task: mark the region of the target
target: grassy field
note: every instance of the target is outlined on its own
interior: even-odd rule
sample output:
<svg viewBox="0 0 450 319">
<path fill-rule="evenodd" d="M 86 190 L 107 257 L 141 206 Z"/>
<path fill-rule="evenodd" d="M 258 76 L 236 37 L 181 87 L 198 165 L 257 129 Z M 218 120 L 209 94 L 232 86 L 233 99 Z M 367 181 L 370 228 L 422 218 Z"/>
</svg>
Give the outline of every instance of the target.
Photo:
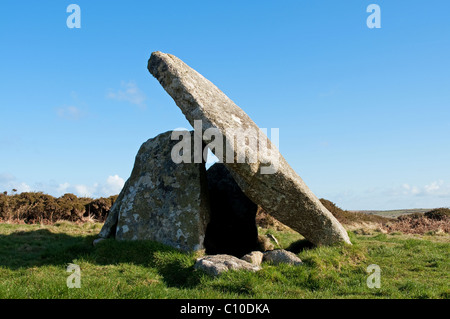
<svg viewBox="0 0 450 319">
<path fill-rule="evenodd" d="M 155 242 L 118 242 L 114 240 L 106 240 L 94 247 L 91 243 L 103 224 L 97 223 L 78 224 L 67 222 L 62 222 L 50 225 L 0 224 L 0 298 L 247 298 L 450 298 L 450 236 L 446 234 L 425 236 L 394 234 L 390 235 L 374 232 L 369 235 L 358 235 L 350 231 L 353 246 L 342 245 L 302 250 L 302 238 L 294 232 L 271 229 L 260 229 L 260 233 L 270 232 L 278 239 L 280 246 L 295 251 L 304 262 L 303 266 L 275 265 L 264 263 L 261 271 L 255 273 L 230 271 L 216 278 L 210 277 L 192 268 L 198 253 L 185 254 Z M 69 274 L 65 269 L 70 262 L 81 266 L 81 288 L 67 288 L 66 281 Z M 381 288 L 368 289 L 366 282 L 368 275 L 365 270 L 371 263 L 381 266 Z"/>
</svg>

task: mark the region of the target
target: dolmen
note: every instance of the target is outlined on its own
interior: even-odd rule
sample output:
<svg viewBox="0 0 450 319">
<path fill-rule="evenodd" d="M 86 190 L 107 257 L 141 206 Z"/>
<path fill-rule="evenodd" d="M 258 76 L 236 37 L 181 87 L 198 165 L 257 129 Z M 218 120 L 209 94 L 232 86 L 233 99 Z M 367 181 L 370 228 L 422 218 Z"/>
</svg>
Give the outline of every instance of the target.
<svg viewBox="0 0 450 319">
<path fill-rule="evenodd" d="M 282 156 L 274 143 L 267 137 L 267 133 L 256 125 L 246 113 L 212 83 L 177 57 L 161 52 L 153 52 L 148 62 L 148 69 L 175 102 L 194 129 L 193 131 L 171 131 L 160 134 L 144 143 L 137 154 L 133 170 L 112 208 L 98 238 L 114 237 L 118 240 L 154 240 L 184 251 L 206 249 L 206 253 L 235 255 L 239 258 L 256 250 L 258 237 L 255 219 L 257 207 L 261 207 L 270 215 L 299 233 L 316 246 L 329 245 L 341 242 L 351 244 L 346 230 L 324 206 Z M 205 164 L 208 150 L 214 153 L 219 161 L 207 170 Z"/>
</svg>

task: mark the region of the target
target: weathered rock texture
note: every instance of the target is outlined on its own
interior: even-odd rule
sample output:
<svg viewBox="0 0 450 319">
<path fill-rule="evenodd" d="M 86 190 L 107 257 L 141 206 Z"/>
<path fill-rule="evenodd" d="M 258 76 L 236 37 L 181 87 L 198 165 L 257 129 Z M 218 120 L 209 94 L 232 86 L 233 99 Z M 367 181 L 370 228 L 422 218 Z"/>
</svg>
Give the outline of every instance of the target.
<svg viewBox="0 0 450 319">
<path fill-rule="evenodd" d="M 257 266 L 261 265 L 261 262 L 262 264 L 264 254 L 262 252 L 258 251 L 254 251 L 252 252 L 247 254 L 242 257 L 241 259 L 250 263 Z"/>
<path fill-rule="evenodd" d="M 198 258 L 193 268 L 201 270 L 213 276 L 217 276 L 226 271 L 231 270 L 240 270 L 257 271 L 261 269 L 259 266 L 257 266 L 233 256 L 224 254 L 217 255 L 211 255 Z"/>
<path fill-rule="evenodd" d="M 203 163 L 184 163 L 177 164 L 172 161 L 171 155 L 172 147 L 180 141 L 171 139 L 171 132 L 169 131 L 149 140 L 142 145 L 137 155 L 132 173 L 115 202 L 100 233 L 100 237 L 105 238 L 115 235 L 117 240 L 154 240 L 185 251 L 202 249 L 209 213 L 209 205 L 207 196 L 206 171 Z"/>
<path fill-rule="evenodd" d="M 323 205 L 286 161 L 271 142 L 267 141 L 269 149 L 273 150 L 273 156 L 261 157 L 254 163 L 250 163 L 247 152 L 245 163 L 227 163 L 225 157 L 226 151 L 221 158 L 215 151 L 214 153 L 227 167 L 244 193 L 255 203 L 259 205 L 276 219 L 302 234 L 306 238 L 316 245 L 326 245 L 338 242 L 350 242 L 348 235 L 343 227 Z M 194 127 L 194 120 L 202 120 L 202 129 L 215 128 L 219 130 L 225 138 L 224 145 L 230 146 L 235 134 L 230 133 L 233 129 L 241 129 L 253 132 L 258 136 L 259 128 L 242 109 L 241 109 L 212 83 L 175 56 L 159 52 L 153 52 L 148 62 L 148 70 L 156 78 L 182 111 L 189 122 Z M 274 174 L 261 174 L 261 169 L 268 161 L 272 163 L 278 162 L 278 168 Z M 233 148 L 234 158 L 238 157 L 237 151 Z M 259 150 L 253 148 L 250 152 L 254 153 Z M 255 138 L 255 136 L 249 136 L 249 140 Z M 259 139 L 258 143 L 264 143 Z"/>
<path fill-rule="evenodd" d="M 257 207 L 241 190 L 225 166 L 220 163 L 216 163 L 209 168 L 206 173 L 207 177 L 211 212 L 210 221 L 207 227 L 205 239 L 206 254 L 226 254 L 240 257 L 250 252 L 258 249 L 258 232 L 255 219 Z"/>
<path fill-rule="evenodd" d="M 301 265 L 302 263 L 301 259 L 294 254 L 294 253 L 287 251 L 283 249 L 275 249 L 277 250 L 273 250 L 265 252 L 263 256 L 263 261 L 271 262 L 276 265 L 277 264 L 284 263 L 294 265 Z"/>
</svg>

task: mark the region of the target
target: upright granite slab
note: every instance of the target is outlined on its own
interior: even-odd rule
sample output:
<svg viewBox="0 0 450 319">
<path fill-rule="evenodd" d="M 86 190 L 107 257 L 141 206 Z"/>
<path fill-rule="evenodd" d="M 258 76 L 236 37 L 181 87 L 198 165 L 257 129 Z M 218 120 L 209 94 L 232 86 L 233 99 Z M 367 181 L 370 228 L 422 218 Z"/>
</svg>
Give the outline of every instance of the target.
<svg viewBox="0 0 450 319">
<path fill-rule="evenodd" d="M 281 222 L 302 234 L 308 240 L 317 245 L 327 245 L 339 242 L 350 243 L 347 232 L 335 218 L 320 202 L 303 181 L 285 160 L 273 144 L 263 134 L 263 139 L 259 139 L 257 146 L 250 146 L 243 163 L 231 162 L 225 158 L 225 151 L 221 154 L 213 151 L 227 167 L 245 194 L 255 203 L 260 205 L 270 214 Z M 212 128 L 218 129 L 223 135 L 225 139 L 224 143 L 228 147 L 234 139 L 236 130 L 247 130 L 250 135 L 248 140 L 260 137 L 259 128 L 244 111 L 240 108 L 213 84 L 178 58 L 174 56 L 160 52 L 153 52 L 148 62 L 148 70 L 156 78 L 182 111 L 189 122 L 195 128 L 195 120 L 202 120 L 202 131 Z M 261 143 L 267 143 L 269 149 L 273 151 L 270 156 L 259 153 Z M 263 169 L 267 167 L 268 163 L 272 163 L 276 169 L 269 174 L 262 174 Z M 254 163 L 248 158 L 256 153 L 260 155 Z M 239 156 L 235 148 L 231 148 L 235 159 Z"/>
<path fill-rule="evenodd" d="M 209 206 L 207 192 L 206 172 L 204 163 L 174 163 L 171 157 L 173 146 L 177 144 L 179 140 L 171 140 L 171 132 L 169 131 L 149 140 L 142 145 L 137 155 L 132 173 L 112 208 L 104 225 L 99 235 L 103 238 L 114 236 L 118 240 L 154 240 L 182 250 L 187 251 L 203 249 L 203 243 L 207 224 L 209 217 Z"/>
</svg>

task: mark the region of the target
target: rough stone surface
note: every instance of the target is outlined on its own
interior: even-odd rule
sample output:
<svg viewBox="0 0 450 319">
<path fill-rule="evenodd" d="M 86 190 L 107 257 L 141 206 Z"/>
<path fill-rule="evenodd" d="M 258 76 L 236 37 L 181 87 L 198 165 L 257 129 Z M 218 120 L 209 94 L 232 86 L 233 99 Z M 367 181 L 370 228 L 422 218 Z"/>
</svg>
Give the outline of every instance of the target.
<svg viewBox="0 0 450 319">
<path fill-rule="evenodd" d="M 198 250 L 203 248 L 203 242 L 209 215 L 209 206 L 207 195 L 206 171 L 203 163 L 197 164 L 193 162 L 176 164 L 171 157 L 172 147 L 180 141 L 171 139 L 171 132 L 169 131 L 149 140 L 142 145 L 137 155 L 132 173 L 112 208 L 100 233 L 100 237 L 105 238 L 115 235 L 117 240 L 154 240 L 185 251 Z"/>
<path fill-rule="evenodd" d="M 253 265 L 250 263 L 233 256 L 224 254 L 220 254 L 216 255 L 210 255 L 198 258 L 193 268 L 201 270 L 212 276 L 217 276 L 226 271 L 231 270 L 240 270 L 257 271 L 261 269 L 259 266 Z"/>
<path fill-rule="evenodd" d="M 258 251 L 254 251 L 250 253 L 243 256 L 241 259 L 250 263 L 257 266 L 261 265 L 263 258 L 264 254 L 262 252 Z"/>
<path fill-rule="evenodd" d="M 214 150 L 215 155 L 225 164 L 244 193 L 253 201 L 278 220 L 301 234 L 316 245 L 325 245 L 341 242 L 350 243 L 348 235 L 344 228 L 336 219 L 321 203 L 268 139 L 259 140 L 259 128 L 244 111 L 240 108 L 212 83 L 175 56 L 159 52 L 153 52 L 148 62 L 148 70 L 159 82 L 176 103 L 192 126 L 195 127 L 194 120 L 202 120 L 202 131 L 211 128 L 218 129 L 225 138 L 224 145 L 229 146 L 234 138 L 233 130 L 239 129 L 255 133 L 248 135 L 248 140 L 258 139 L 258 143 L 267 143 L 269 149 L 273 151 L 271 155 L 258 157 L 257 161 L 252 164 L 246 152 L 244 163 L 227 163 L 225 158 L 226 150 L 221 158 Z M 268 163 L 278 163 L 277 170 L 272 174 L 261 174 L 261 168 L 266 167 Z M 237 149 L 232 148 L 235 160 L 238 156 Z M 252 154 L 258 151 L 254 146 L 250 146 Z"/>
<path fill-rule="evenodd" d="M 226 254 L 241 257 L 250 252 L 258 249 L 258 232 L 255 219 L 257 207 L 241 190 L 225 166 L 220 163 L 216 163 L 209 168 L 206 173 L 207 175 L 208 187 L 211 209 L 210 221 L 207 227 L 205 238 L 205 246 L 207 254 Z"/>
<path fill-rule="evenodd" d="M 293 265 L 301 265 L 302 263 L 301 259 L 297 257 L 294 253 L 287 251 L 283 249 L 275 249 L 277 250 L 273 250 L 265 252 L 263 257 L 263 261 L 271 262 L 275 264 L 285 263 Z"/>
</svg>

